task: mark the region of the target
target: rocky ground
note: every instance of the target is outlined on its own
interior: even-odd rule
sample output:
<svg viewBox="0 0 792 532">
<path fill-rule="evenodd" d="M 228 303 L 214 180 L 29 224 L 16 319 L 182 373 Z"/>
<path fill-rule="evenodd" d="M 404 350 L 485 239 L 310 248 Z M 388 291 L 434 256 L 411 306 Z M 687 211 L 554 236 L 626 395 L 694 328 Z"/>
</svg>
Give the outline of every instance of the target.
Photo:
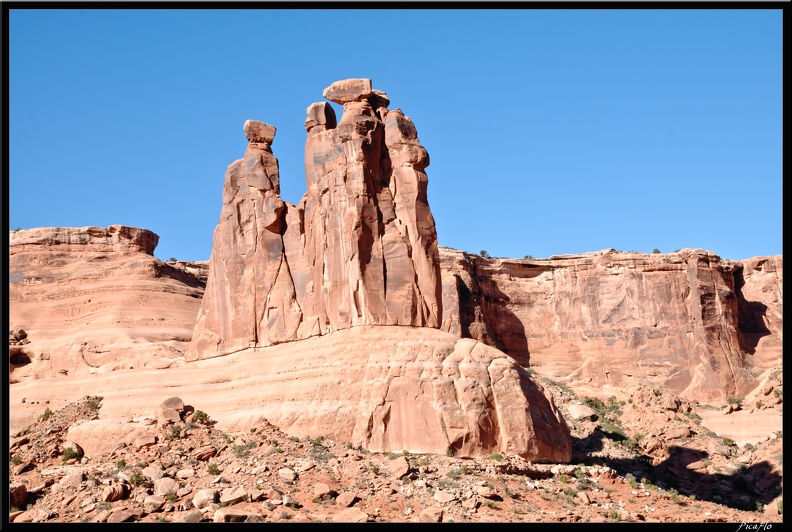
<svg viewBox="0 0 792 532">
<path fill-rule="evenodd" d="M 91 395 L 54 412 L 46 410 L 41 419 L 11 437 L 10 452 L 11 522 L 230 522 L 736 522 L 780 522 L 782 518 L 782 432 L 772 433 L 762 442 L 740 446 L 702 426 L 699 411 L 716 407 L 691 403 L 658 389 L 638 386 L 606 400 L 577 396 L 562 384 L 535 374 L 534 379 L 550 390 L 571 428 L 575 452 L 571 464 L 532 464 L 514 455 L 498 454 L 475 460 L 443 455 L 419 455 L 401 451 L 374 454 L 318 435 L 301 439 L 287 435 L 265 422 L 243 433 L 225 433 L 215 428 L 210 413 L 165 396 L 160 409 L 134 421 L 142 427 L 117 444 L 113 452 L 87 457 L 77 444 L 64 439 L 69 427 L 100 416 L 102 399 Z M 765 385 L 767 401 L 783 398 L 780 380 Z M 723 413 L 740 405 L 724 405 Z"/>
</svg>

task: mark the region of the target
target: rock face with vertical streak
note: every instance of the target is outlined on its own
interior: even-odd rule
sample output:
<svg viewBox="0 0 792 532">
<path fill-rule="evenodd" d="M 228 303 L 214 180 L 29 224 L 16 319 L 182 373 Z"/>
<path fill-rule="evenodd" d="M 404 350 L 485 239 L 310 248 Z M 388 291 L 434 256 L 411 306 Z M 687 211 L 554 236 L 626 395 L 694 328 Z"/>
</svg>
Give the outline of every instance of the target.
<svg viewBox="0 0 792 532">
<path fill-rule="evenodd" d="M 231 353 L 248 347 L 263 346 L 298 340 L 360 325 L 402 325 L 439 328 L 443 309 L 436 230 L 427 199 L 428 154 L 419 142 L 414 124 L 399 110 L 388 110 L 389 100 L 385 93 L 372 89 L 370 79 L 350 79 L 334 83 L 324 91 L 324 97 L 345 107 L 339 122 L 328 102 L 311 104 L 306 113 L 307 140 L 305 150 L 307 192 L 297 206 L 280 200 L 278 163 L 271 150 L 276 128 L 260 122 L 247 121 L 244 130 L 249 142 L 244 158 L 229 165 L 223 192 L 223 209 L 215 232 L 206 291 L 186 359 L 193 360 Z"/>
<path fill-rule="evenodd" d="M 466 337 L 473 338 L 503 350 L 524 366 L 532 366 L 542 373 L 565 378 L 568 385 L 580 393 L 610 396 L 609 385 L 618 389 L 643 382 L 657 385 L 694 400 L 712 401 L 745 394 L 755 386 L 763 371 L 779 363 L 782 340 L 782 256 L 729 261 L 703 249 L 684 249 L 668 254 L 623 253 L 611 250 L 538 259 L 487 259 L 441 246 L 444 315 L 441 329 Z"/>
</svg>

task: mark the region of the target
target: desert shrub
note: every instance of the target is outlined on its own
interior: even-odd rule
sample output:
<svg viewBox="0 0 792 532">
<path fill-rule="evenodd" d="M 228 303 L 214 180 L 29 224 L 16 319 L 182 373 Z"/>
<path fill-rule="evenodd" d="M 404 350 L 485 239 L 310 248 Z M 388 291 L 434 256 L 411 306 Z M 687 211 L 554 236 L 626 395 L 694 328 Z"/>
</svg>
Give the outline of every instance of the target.
<svg viewBox="0 0 792 532">
<path fill-rule="evenodd" d="M 129 481 L 131 485 L 136 486 L 144 482 L 145 478 L 140 470 L 135 469 L 130 476 Z"/>
<path fill-rule="evenodd" d="M 498 453 L 495 453 L 490 455 L 490 459 L 491 459 L 498 462 L 503 461 L 503 457 L 502 454 Z"/>
<path fill-rule="evenodd" d="M 200 410 L 195 410 L 193 414 L 192 420 L 197 423 L 199 423 L 206 424 L 209 420 L 209 419 L 208 415 L 204 412 Z"/>
<path fill-rule="evenodd" d="M 118 460 L 115 465 L 120 470 L 125 468 L 126 466 L 127 465 L 125 460 L 123 459 L 119 460 Z"/>
<path fill-rule="evenodd" d="M 455 453 L 453 448 L 452 447 L 448 447 L 445 454 L 449 457 L 453 457 Z"/>
<path fill-rule="evenodd" d="M 577 495 L 577 491 L 569 486 L 565 486 L 562 490 L 564 494 L 568 496 L 573 498 Z"/>
<path fill-rule="evenodd" d="M 166 438 L 169 439 L 174 439 L 179 437 L 181 433 L 181 426 L 177 425 L 173 425 L 170 430 L 170 432 L 166 434 Z"/>
<path fill-rule="evenodd" d="M 653 254 L 657 254 L 661 253 L 659 249 L 658 248 L 654 248 L 652 251 Z"/>
<path fill-rule="evenodd" d="M 438 487 L 441 489 L 448 490 L 458 488 L 459 484 L 447 478 L 442 478 L 438 480 Z"/>
<path fill-rule="evenodd" d="M 334 458 L 336 458 L 335 455 L 330 452 L 328 448 L 321 443 L 325 439 L 321 436 L 312 441 L 312 445 L 309 451 L 309 454 L 314 460 L 322 462 L 326 462 Z M 399 455 L 394 455 L 392 459 Z"/>
<path fill-rule="evenodd" d="M 73 449 L 69 447 L 69 448 L 64 449 L 63 456 L 63 461 L 66 462 L 66 461 L 74 458 L 78 458 L 78 456 L 77 452 Z"/>
<path fill-rule="evenodd" d="M 94 396 L 89 399 L 87 404 L 90 408 L 94 410 L 98 410 L 100 408 L 103 397 L 101 396 Z"/>
<path fill-rule="evenodd" d="M 14 454 L 11 459 L 11 463 L 14 465 L 18 465 L 22 463 L 22 459 L 18 454 Z"/>
<path fill-rule="evenodd" d="M 220 473 L 218 466 L 214 463 L 209 463 L 207 467 L 207 472 L 212 475 L 216 475 Z"/>
<path fill-rule="evenodd" d="M 47 407 L 44 412 L 42 417 L 42 421 L 46 421 L 52 416 L 53 412 Z"/>
<path fill-rule="evenodd" d="M 583 398 L 583 404 L 600 413 L 604 413 L 606 410 L 605 404 L 598 398 L 588 396 Z"/>
<path fill-rule="evenodd" d="M 737 397 L 731 396 L 727 398 L 727 404 L 741 406 L 742 404 L 742 399 Z"/>
<path fill-rule="evenodd" d="M 234 455 L 238 458 L 246 458 L 249 454 L 249 450 L 257 446 L 255 442 L 249 442 L 243 445 L 235 445 L 232 449 Z"/>
</svg>

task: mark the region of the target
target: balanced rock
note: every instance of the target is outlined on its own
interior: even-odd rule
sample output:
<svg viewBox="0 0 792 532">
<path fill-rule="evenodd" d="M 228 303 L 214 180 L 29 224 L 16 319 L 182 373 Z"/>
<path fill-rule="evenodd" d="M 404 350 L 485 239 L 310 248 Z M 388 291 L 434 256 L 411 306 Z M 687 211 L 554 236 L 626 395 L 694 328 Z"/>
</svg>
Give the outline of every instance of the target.
<svg viewBox="0 0 792 532">
<path fill-rule="evenodd" d="M 371 79 L 363 78 L 354 78 L 335 82 L 328 87 L 323 92 L 323 97 L 329 100 L 342 105 L 353 102 L 365 100 L 372 95 L 372 83 Z"/>
</svg>

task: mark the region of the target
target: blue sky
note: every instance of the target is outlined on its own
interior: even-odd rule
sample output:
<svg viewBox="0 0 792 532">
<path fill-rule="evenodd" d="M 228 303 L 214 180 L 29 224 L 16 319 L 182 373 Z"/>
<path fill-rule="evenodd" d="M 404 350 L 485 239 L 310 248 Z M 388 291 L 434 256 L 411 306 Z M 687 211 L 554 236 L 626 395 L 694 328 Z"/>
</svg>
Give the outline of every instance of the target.
<svg viewBox="0 0 792 532">
<path fill-rule="evenodd" d="M 212 235 L 219 218 L 225 169 L 244 154 L 247 143 L 242 130 L 245 119 L 261 120 L 278 128 L 272 150 L 280 162 L 282 199 L 297 204 L 304 192 L 305 109 L 335 80 L 365 76 L 415 123 L 420 140 L 430 154 L 428 197 L 442 245 L 493 256 L 538 258 L 605 249 L 670 252 L 685 247 L 704 248 L 732 260 L 782 253 L 782 10 L 477 9 L 147 10 L 34 10 L 9 12 L 9 228 L 128 225 L 150 229 L 160 236 L 156 257 L 203 261 L 210 257 Z"/>
</svg>

